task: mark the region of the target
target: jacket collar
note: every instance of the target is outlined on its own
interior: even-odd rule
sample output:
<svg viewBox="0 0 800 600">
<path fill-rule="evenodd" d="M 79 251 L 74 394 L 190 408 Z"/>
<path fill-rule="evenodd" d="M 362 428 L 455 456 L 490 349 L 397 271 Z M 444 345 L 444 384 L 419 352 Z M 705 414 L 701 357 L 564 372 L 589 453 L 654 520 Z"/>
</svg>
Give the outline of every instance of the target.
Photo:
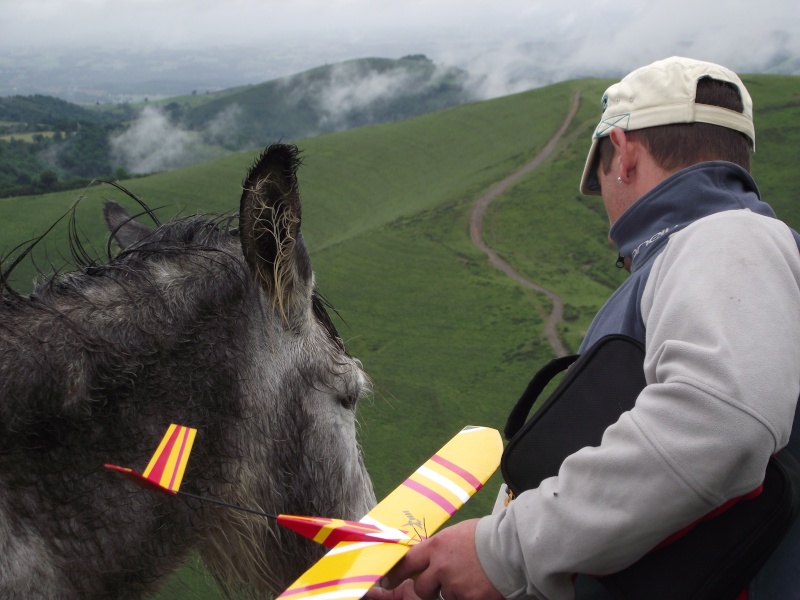
<svg viewBox="0 0 800 600">
<path fill-rule="evenodd" d="M 610 235 L 622 256 L 631 258 L 631 273 L 646 262 L 667 241 L 669 236 L 697 220 L 712 214 L 729 210 L 746 209 L 765 216 L 775 217 L 775 213 L 769 205 L 760 200 L 760 193 L 754 180 L 746 170 L 733 163 L 721 161 L 711 161 L 697 164 L 675 173 L 644 195 L 625 211 L 611 228 Z"/>
</svg>

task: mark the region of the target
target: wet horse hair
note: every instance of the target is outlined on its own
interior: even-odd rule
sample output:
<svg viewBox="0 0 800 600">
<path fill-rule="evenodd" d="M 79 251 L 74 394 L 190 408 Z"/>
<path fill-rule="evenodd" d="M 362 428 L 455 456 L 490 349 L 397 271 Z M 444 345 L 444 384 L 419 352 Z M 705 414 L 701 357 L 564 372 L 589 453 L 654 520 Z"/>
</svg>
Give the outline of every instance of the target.
<svg viewBox="0 0 800 600">
<path fill-rule="evenodd" d="M 271 513 L 308 514 L 360 519 L 375 502 L 356 438 L 355 407 L 369 385 L 359 363 L 346 352 L 314 283 L 310 260 L 300 230 L 300 202 L 296 173 L 300 163 L 296 147 L 276 143 L 265 150 L 247 174 L 237 216 L 209 218 L 201 215 L 178 218 L 152 229 L 132 219 L 121 205 L 107 201 L 104 214 L 111 234 L 122 250 L 104 264 L 87 258 L 80 245 L 73 245 L 82 265 L 77 270 L 45 279 L 28 295 L 17 293 L 7 282 L 17 260 L 1 272 L 0 319 L 0 597 L 53 598 L 138 598 L 153 592 L 189 557 L 196 553 L 225 593 L 247 593 L 260 596 L 281 591 L 321 554 L 316 545 L 257 516 L 141 490 L 103 468 L 104 462 L 143 468 L 170 422 L 199 429 L 182 490 Z"/>
</svg>

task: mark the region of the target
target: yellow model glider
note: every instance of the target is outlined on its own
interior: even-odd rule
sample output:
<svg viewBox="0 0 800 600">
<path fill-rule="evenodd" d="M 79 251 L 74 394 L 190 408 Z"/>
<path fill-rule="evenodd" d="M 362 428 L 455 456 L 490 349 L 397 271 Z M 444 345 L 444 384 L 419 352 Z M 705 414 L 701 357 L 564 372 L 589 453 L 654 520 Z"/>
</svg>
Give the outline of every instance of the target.
<svg viewBox="0 0 800 600">
<path fill-rule="evenodd" d="M 104 466 L 121 474 L 140 486 L 174 495 L 178 494 L 257 514 L 270 519 L 332 549 L 291 585 L 279 598 L 326 600 L 358 599 L 402 558 L 410 547 L 435 531 L 481 488 L 499 466 L 503 445 L 498 431 L 489 428 L 468 426 L 463 429 L 361 520 L 357 522 L 326 518 L 285 515 L 271 515 L 255 510 L 187 493 L 179 489 L 196 433 L 195 429 L 172 424 L 169 428 L 143 474 L 129 468 L 108 464 Z"/>
<path fill-rule="evenodd" d="M 480 427 L 465 427 L 450 441 L 362 519 L 361 523 L 377 527 L 387 532 L 387 537 L 395 536 L 397 543 L 343 541 L 339 543 L 289 587 L 279 598 L 324 600 L 359 599 L 405 555 L 411 545 L 419 542 L 422 537 L 435 531 L 485 483 L 498 467 L 502 451 L 502 441 L 497 430 Z"/>
</svg>

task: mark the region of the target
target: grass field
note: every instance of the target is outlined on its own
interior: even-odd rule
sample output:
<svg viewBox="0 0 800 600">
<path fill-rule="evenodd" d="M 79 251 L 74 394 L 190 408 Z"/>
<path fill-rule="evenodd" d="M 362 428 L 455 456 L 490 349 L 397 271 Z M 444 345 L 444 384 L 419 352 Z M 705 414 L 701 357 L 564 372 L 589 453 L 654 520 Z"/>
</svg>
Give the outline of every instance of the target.
<svg viewBox="0 0 800 600">
<path fill-rule="evenodd" d="M 41 131 L 37 132 L 5 134 L 0 134 L 0 140 L 4 140 L 9 141 L 14 139 L 30 143 L 34 141 L 34 136 L 40 136 L 50 138 L 54 136 L 56 132 L 54 131 Z"/>
<path fill-rule="evenodd" d="M 337 324 L 352 354 L 360 358 L 373 380 L 376 394 L 360 407 L 360 437 L 378 497 L 385 495 L 466 423 L 502 428 L 507 414 L 534 371 L 552 355 L 542 333 L 540 309 L 549 309 L 545 297 L 521 288 L 489 267 L 484 255 L 469 242 L 468 222 L 471 205 L 483 191 L 524 164 L 549 140 L 563 120 L 574 92 L 581 90 L 581 107 L 558 152 L 494 203 L 486 216 L 484 237 L 515 269 L 563 296 L 567 309 L 561 337 L 575 350 L 593 314 L 625 275 L 613 266 L 617 255 L 607 242 L 607 219 L 600 199 L 579 196 L 578 183 L 606 81 L 580 80 L 389 124 L 297 141 L 306 158 L 298 177 L 304 202 L 303 224 L 320 288 L 345 319 Z M 754 171 L 766 199 L 791 226 L 800 227 L 800 208 L 795 199 L 799 185 L 800 101 L 796 77 L 756 76 L 745 78 L 756 103 L 757 148 Z M 236 154 L 204 165 L 124 182 L 166 218 L 176 212 L 236 211 L 241 181 L 254 155 Z M 0 200 L 0 234 L 5 250 L 42 232 L 67 210 L 78 194 L 72 193 Z M 100 216 L 103 197 L 122 198 L 116 190 L 103 186 L 89 189 L 78 210 L 78 224 L 94 248 L 102 249 L 105 237 Z M 197 565 L 189 565 L 166 589 L 161 597 L 217 598 Z M 38 253 L 37 265 L 45 270 L 63 263 L 65 231 L 60 225 L 50 236 L 47 253 Z M 490 511 L 499 476 L 457 515 L 458 520 Z M 36 272 L 32 266 L 18 271 L 16 286 L 24 288 Z"/>
</svg>

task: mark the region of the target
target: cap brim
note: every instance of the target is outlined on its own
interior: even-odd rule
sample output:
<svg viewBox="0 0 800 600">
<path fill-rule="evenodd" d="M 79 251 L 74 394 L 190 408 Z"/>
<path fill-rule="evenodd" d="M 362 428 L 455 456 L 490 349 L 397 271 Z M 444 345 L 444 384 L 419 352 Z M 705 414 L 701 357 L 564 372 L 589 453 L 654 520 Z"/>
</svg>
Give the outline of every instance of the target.
<svg viewBox="0 0 800 600">
<path fill-rule="evenodd" d="M 596 175 L 598 156 L 599 138 L 594 137 L 587 158 L 580 185 L 580 192 L 585 195 L 601 195 L 600 185 Z"/>
</svg>

